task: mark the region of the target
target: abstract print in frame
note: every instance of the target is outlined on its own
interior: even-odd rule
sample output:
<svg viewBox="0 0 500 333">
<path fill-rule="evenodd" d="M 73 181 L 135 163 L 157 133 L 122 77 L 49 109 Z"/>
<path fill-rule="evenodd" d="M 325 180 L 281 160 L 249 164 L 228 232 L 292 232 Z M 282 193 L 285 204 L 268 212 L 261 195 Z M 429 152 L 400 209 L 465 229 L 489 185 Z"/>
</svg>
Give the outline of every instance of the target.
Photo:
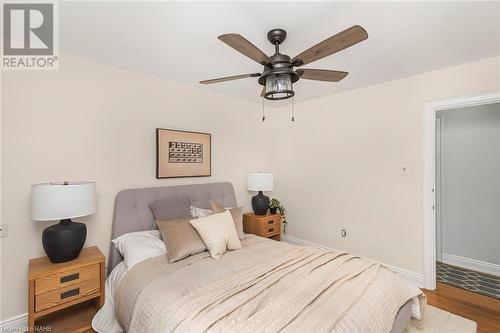
<svg viewBox="0 0 500 333">
<path fill-rule="evenodd" d="M 156 131 L 156 176 L 158 179 L 163 178 L 195 177 L 200 177 L 211 176 L 211 134 L 207 133 L 194 132 L 157 128 Z"/>
</svg>

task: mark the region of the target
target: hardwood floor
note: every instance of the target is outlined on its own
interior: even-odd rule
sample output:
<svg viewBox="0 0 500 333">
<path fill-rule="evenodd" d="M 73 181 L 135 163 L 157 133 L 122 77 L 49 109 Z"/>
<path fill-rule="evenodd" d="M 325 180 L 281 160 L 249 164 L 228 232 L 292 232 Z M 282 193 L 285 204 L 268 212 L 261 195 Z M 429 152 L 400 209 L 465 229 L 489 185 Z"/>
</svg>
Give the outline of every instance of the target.
<svg viewBox="0 0 500 333">
<path fill-rule="evenodd" d="M 428 304 L 471 320 L 477 322 L 478 326 L 477 333 L 496 333 L 500 332 L 500 300 L 485 296 L 437 282 L 437 289 L 433 291 L 424 289 L 427 299 Z"/>
</svg>

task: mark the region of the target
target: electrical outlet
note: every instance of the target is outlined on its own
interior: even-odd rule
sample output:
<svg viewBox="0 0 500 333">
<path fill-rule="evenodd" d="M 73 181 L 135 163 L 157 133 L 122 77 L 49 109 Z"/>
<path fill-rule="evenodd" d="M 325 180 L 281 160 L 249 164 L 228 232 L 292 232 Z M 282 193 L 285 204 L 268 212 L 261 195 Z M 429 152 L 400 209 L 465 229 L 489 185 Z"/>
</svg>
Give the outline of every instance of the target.
<svg viewBox="0 0 500 333">
<path fill-rule="evenodd" d="M 3 238 L 8 236 L 8 224 L 6 223 L 1 223 L 0 226 L 0 238 Z"/>
<path fill-rule="evenodd" d="M 341 235 L 344 239 L 347 235 L 347 233 L 345 229 L 342 229 L 341 231 Z"/>
</svg>

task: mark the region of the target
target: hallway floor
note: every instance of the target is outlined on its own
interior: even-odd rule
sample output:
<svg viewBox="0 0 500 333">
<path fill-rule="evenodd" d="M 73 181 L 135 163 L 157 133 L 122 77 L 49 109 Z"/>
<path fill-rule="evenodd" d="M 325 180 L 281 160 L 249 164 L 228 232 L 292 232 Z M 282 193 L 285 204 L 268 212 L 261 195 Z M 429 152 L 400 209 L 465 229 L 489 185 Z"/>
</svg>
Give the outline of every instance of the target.
<svg viewBox="0 0 500 333">
<path fill-rule="evenodd" d="M 436 273 L 437 273 L 436 277 L 437 281 L 456 287 L 460 288 L 498 299 L 500 300 L 500 277 L 487 274 L 459 267 L 437 262 Z"/>
<path fill-rule="evenodd" d="M 470 292 L 466 290 L 454 287 L 438 282 L 436 290 L 423 290 L 427 297 L 428 304 L 471 320 L 475 321 L 478 325 L 477 333 L 496 333 L 500 332 L 500 300 L 490 297 L 483 296 L 477 293 Z"/>
</svg>

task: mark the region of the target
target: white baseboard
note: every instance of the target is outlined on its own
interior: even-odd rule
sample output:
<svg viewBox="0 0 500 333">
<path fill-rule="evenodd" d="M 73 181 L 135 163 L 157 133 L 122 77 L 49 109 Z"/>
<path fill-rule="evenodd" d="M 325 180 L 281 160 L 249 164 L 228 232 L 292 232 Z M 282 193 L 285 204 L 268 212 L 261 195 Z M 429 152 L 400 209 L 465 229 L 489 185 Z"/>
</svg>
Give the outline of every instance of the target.
<svg viewBox="0 0 500 333">
<path fill-rule="evenodd" d="M 500 276 L 500 265 L 486 262 L 470 258 L 463 257 L 451 254 L 443 253 L 442 258 L 442 262 L 447 264 L 456 266 L 485 273 Z"/>
<path fill-rule="evenodd" d="M 423 287 L 424 278 L 422 274 L 417 273 L 404 269 L 390 265 L 380 263 L 385 267 L 393 271 L 403 278 L 421 288 Z M 285 235 L 283 238 L 284 241 L 294 244 L 299 245 L 303 245 L 321 249 L 333 251 L 339 251 L 341 250 L 331 248 L 315 243 L 298 238 L 291 236 Z M 363 259 L 374 262 L 378 262 L 368 258 L 363 258 Z"/>
<path fill-rule="evenodd" d="M 28 325 L 28 314 L 26 313 L 27 314 L 18 315 L 18 316 L 7 319 L 0 322 L 0 332 L 23 332 L 27 329 Z"/>
<path fill-rule="evenodd" d="M 321 245 L 311 242 L 298 238 L 292 236 L 284 235 L 283 238 L 284 241 L 294 244 L 299 245 L 304 245 L 312 247 L 317 248 L 334 251 L 339 251 L 336 249 L 331 248 Z"/>
<path fill-rule="evenodd" d="M 421 274 L 408 270 L 394 266 L 382 263 L 383 266 L 391 270 L 396 273 L 401 277 L 415 285 L 420 288 L 423 288 L 424 282 L 424 278 L 423 274 Z"/>
</svg>

